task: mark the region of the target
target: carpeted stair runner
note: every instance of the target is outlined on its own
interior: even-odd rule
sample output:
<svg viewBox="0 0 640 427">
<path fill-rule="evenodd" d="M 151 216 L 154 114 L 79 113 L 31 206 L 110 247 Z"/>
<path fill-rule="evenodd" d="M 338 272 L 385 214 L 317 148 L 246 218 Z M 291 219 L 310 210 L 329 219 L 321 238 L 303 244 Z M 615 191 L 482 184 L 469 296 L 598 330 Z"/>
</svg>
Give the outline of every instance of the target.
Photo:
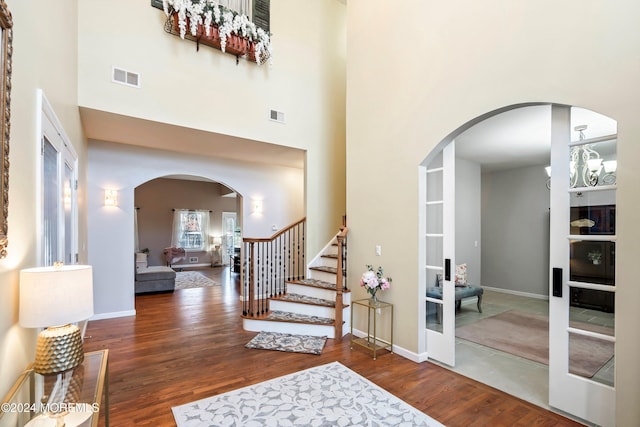
<svg viewBox="0 0 640 427">
<path fill-rule="evenodd" d="M 305 295 L 290 293 L 273 299 L 275 300 L 284 301 L 323 306 L 330 307 L 335 307 L 335 301 L 317 298 Z"/>
<path fill-rule="evenodd" d="M 279 321 L 298 323 L 318 324 L 325 325 L 334 325 L 334 319 L 315 316 L 311 316 L 295 313 L 286 312 L 278 311 L 272 311 L 266 318 L 266 320 Z"/>
</svg>

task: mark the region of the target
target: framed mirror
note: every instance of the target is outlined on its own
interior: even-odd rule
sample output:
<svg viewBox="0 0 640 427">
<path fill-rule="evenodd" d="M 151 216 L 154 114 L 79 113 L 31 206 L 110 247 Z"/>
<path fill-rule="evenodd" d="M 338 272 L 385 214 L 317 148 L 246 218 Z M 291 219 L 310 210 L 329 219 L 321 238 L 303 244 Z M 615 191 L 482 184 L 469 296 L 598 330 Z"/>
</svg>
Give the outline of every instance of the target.
<svg viewBox="0 0 640 427">
<path fill-rule="evenodd" d="M 0 183 L 1 187 L 0 204 L 0 210 L 1 214 L 0 223 L 0 258 L 6 257 L 7 253 L 8 239 L 7 235 L 8 231 L 9 158 L 10 116 L 11 63 L 12 53 L 12 19 L 11 14 L 5 2 L 1 0 L 0 5 L 0 104 L 0 146 L 1 153 L 0 168 Z"/>
</svg>

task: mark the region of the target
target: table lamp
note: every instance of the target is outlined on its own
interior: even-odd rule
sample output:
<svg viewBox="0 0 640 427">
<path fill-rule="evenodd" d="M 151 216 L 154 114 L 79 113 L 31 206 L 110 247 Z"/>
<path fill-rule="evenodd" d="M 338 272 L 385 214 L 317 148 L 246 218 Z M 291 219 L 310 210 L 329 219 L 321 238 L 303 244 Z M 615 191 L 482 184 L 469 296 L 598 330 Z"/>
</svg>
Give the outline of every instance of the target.
<svg viewBox="0 0 640 427">
<path fill-rule="evenodd" d="M 19 323 L 22 327 L 35 328 L 45 328 L 38 336 L 34 366 L 34 371 L 40 374 L 51 374 L 63 372 L 79 365 L 84 359 L 81 334 L 79 328 L 72 323 L 88 319 L 93 315 L 93 296 L 92 267 L 87 265 L 58 265 L 20 270 L 20 292 Z"/>
</svg>

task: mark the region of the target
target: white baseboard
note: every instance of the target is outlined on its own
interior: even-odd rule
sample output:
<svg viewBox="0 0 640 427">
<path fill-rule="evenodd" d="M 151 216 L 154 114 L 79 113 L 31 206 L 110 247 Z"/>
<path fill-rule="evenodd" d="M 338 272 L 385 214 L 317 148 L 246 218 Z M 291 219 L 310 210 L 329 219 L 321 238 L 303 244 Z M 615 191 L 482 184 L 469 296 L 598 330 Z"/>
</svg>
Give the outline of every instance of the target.
<svg viewBox="0 0 640 427">
<path fill-rule="evenodd" d="M 419 363 L 427 361 L 427 357 L 425 353 L 425 355 L 420 355 L 414 352 L 408 350 L 395 344 L 393 344 L 392 348 L 394 353 L 405 358 L 414 362 Z M 354 328 L 353 331 L 353 335 L 360 338 L 365 337 L 367 333 Z M 369 350 L 363 349 L 365 351 Z"/>
<path fill-rule="evenodd" d="M 93 316 L 89 319 L 90 321 L 114 318 L 122 317 L 135 316 L 136 314 L 136 310 L 134 309 L 135 310 L 131 310 L 116 312 L 103 313 L 97 314 Z"/>
</svg>

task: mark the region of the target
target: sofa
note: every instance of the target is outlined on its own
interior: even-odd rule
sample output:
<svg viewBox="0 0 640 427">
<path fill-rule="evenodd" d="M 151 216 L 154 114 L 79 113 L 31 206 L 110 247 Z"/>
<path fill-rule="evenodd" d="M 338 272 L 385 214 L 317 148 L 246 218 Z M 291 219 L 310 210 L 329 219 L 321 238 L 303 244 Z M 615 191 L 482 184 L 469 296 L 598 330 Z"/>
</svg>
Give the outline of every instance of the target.
<svg viewBox="0 0 640 427">
<path fill-rule="evenodd" d="M 135 294 L 155 293 L 164 292 L 173 292 L 175 289 L 175 281 L 176 273 L 172 268 L 164 266 L 147 266 L 146 254 L 136 254 L 135 279 Z"/>
</svg>

